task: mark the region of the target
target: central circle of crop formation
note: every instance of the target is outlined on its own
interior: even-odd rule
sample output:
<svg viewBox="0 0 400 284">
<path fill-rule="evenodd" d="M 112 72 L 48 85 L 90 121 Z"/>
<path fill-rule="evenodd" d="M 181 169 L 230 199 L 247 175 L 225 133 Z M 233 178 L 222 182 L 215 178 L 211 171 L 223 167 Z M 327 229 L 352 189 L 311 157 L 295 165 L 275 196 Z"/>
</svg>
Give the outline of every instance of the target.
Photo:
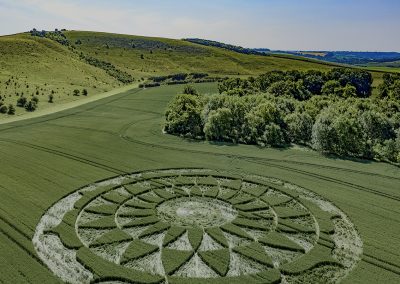
<svg viewBox="0 0 400 284">
<path fill-rule="evenodd" d="M 355 266 L 362 253 L 362 243 L 357 232 L 348 217 L 333 204 L 306 189 L 277 179 L 251 175 L 238 175 L 205 169 L 172 169 L 136 173 L 118 177 L 84 187 L 57 202 L 45 213 L 37 226 L 33 241 L 37 253 L 44 263 L 61 279 L 70 283 L 197 283 L 293 283 L 318 282 L 322 279 L 340 280 Z"/>
<path fill-rule="evenodd" d="M 232 221 L 237 217 L 237 211 L 232 206 L 225 202 L 209 198 L 202 198 L 194 197 L 190 198 L 186 197 L 176 199 L 164 202 L 156 208 L 158 217 L 162 220 L 171 224 L 188 227 L 195 226 L 202 228 L 204 228 L 223 225 Z"/>
</svg>

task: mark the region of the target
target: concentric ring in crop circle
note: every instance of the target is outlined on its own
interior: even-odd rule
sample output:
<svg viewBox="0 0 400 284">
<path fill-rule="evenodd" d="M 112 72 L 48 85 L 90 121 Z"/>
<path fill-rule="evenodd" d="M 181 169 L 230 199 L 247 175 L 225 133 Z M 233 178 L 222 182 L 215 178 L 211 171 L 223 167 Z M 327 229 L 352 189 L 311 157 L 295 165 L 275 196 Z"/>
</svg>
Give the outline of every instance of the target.
<svg viewBox="0 0 400 284">
<path fill-rule="evenodd" d="M 34 246 L 39 256 L 55 275 L 68 282 L 77 283 L 101 282 L 105 279 L 124 279 L 129 282 L 143 277 L 154 283 L 169 282 L 174 279 L 190 282 L 191 278 L 208 281 L 226 278 L 242 281 L 271 282 L 282 280 L 288 283 L 325 277 L 338 281 L 344 277 L 355 267 L 362 253 L 362 242 L 354 226 L 346 214 L 329 201 L 306 189 L 277 179 L 252 175 L 237 175 L 226 172 L 204 169 L 167 169 L 141 172 L 113 178 L 84 187 L 65 197 L 48 209 L 39 222 L 33 240 Z"/>
</svg>

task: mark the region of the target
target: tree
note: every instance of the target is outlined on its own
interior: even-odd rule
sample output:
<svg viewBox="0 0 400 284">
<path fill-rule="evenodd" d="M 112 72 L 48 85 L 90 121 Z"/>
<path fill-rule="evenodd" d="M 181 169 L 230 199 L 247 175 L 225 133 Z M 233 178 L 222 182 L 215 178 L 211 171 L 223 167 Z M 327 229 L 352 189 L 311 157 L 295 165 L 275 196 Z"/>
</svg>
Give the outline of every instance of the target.
<svg viewBox="0 0 400 284">
<path fill-rule="evenodd" d="M 77 89 L 76 88 L 73 92 L 74 97 L 75 96 L 79 96 L 80 95 L 80 91 Z"/>
<path fill-rule="evenodd" d="M 312 131 L 312 148 L 319 151 L 324 152 L 334 152 L 335 145 L 337 142 L 337 138 L 333 124 L 334 120 L 334 116 L 335 114 L 331 111 L 325 111 L 318 115 L 316 121 L 313 126 Z"/>
<path fill-rule="evenodd" d="M 88 93 L 87 89 L 83 89 L 82 91 L 82 95 L 85 96 L 89 95 L 88 94 Z"/>
<path fill-rule="evenodd" d="M 353 86 L 349 84 L 346 85 L 346 86 L 342 88 L 341 92 L 341 96 L 344 98 L 357 97 L 357 95 L 356 88 Z"/>
<path fill-rule="evenodd" d="M 190 137 L 197 137 L 203 135 L 203 125 L 201 117 L 202 107 L 202 102 L 198 96 L 189 95 L 185 94 L 181 94 L 176 96 L 169 104 L 165 115 L 166 119 L 165 131 L 169 133 L 174 134 L 182 135 Z"/>
<path fill-rule="evenodd" d="M 0 113 L 2 114 L 6 114 L 8 110 L 8 109 L 6 105 L 0 105 Z"/>
<path fill-rule="evenodd" d="M 204 131 L 205 135 L 208 140 L 225 141 L 236 141 L 232 136 L 232 123 L 233 119 L 231 110 L 227 108 L 219 108 L 219 109 L 211 111 L 206 122 L 204 127 Z"/>
<path fill-rule="evenodd" d="M 25 106 L 27 102 L 27 98 L 23 96 L 22 96 L 18 98 L 17 101 L 17 106 L 20 107 L 25 107 Z"/>
<path fill-rule="evenodd" d="M 311 140 L 312 130 L 313 124 L 313 120 L 309 114 L 305 113 L 294 112 L 286 116 L 285 120 L 287 125 L 289 138 L 292 142 L 302 144 L 308 144 Z"/>
<path fill-rule="evenodd" d="M 285 142 L 284 136 L 280 126 L 274 123 L 269 123 L 271 124 L 266 125 L 263 133 L 262 136 L 257 139 L 257 144 L 264 147 L 269 146 L 276 147 L 280 147 L 284 146 Z"/>
<path fill-rule="evenodd" d="M 54 97 L 53 93 L 52 95 L 51 93 L 48 97 L 48 101 L 49 103 L 53 103 Z"/>
<path fill-rule="evenodd" d="M 37 105 L 39 101 L 39 99 L 37 96 L 33 96 L 31 100 L 35 102 Z"/>
<path fill-rule="evenodd" d="M 329 81 L 328 81 L 322 86 L 321 93 L 324 95 L 328 96 L 333 95 L 338 93 L 337 89 L 341 88 L 341 84 L 337 81 L 335 80 L 331 80 Z"/>
<path fill-rule="evenodd" d="M 382 142 L 388 139 L 394 138 L 395 135 L 391 121 L 383 114 L 376 111 L 371 110 L 367 110 L 362 113 L 360 117 L 360 121 L 367 139 L 368 139 L 374 142 L 377 141 Z"/>
<path fill-rule="evenodd" d="M 25 109 L 30 112 L 32 112 L 36 110 L 37 108 L 37 103 L 35 101 L 31 100 L 25 105 Z"/>
<path fill-rule="evenodd" d="M 196 89 L 191 85 L 186 85 L 183 90 L 183 94 L 194 95 L 198 95 L 198 93 Z"/>
<path fill-rule="evenodd" d="M 14 115 L 15 113 L 15 108 L 11 103 L 8 108 L 8 114 L 10 115 Z"/>
</svg>

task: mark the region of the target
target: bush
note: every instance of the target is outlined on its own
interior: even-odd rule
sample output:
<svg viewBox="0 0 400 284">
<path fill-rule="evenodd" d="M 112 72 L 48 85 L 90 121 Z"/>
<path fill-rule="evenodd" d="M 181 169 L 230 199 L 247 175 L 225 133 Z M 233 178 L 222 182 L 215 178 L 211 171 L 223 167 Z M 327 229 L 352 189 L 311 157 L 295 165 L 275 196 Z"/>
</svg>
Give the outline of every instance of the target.
<svg viewBox="0 0 400 284">
<path fill-rule="evenodd" d="M 176 96 L 170 103 L 167 110 L 165 115 L 166 119 L 165 131 L 169 133 L 174 134 L 182 135 L 190 137 L 198 137 L 203 135 L 203 125 L 201 117 L 202 103 L 198 96 L 195 96 L 186 94 L 182 94 Z"/>
<path fill-rule="evenodd" d="M 2 114 L 6 114 L 8 110 L 8 109 L 6 105 L 1 105 L 0 108 L 0 113 Z"/>
<path fill-rule="evenodd" d="M 309 114 L 305 113 L 294 112 L 286 116 L 285 120 L 287 125 L 288 131 L 288 135 L 291 142 L 301 144 L 308 144 L 311 140 L 313 123 L 313 119 Z"/>
<path fill-rule="evenodd" d="M 51 93 L 48 97 L 48 101 L 49 103 L 53 103 L 54 101 L 54 95 L 52 94 Z"/>
<path fill-rule="evenodd" d="M 30 112 L 32 112 L 36 110 L 37 108 L 37 103 L 35 101 L 31 100 L 25 105 L 25 109 Z"/>
<path fill-rule="evenodd" d="M 83 89 L 82 91 L 82 95 L 85 96 L 89 95 L 88 94 L 88 93 L 87 89 Z"/>
<path fill-rule="evenodd" d="M 276 147 L 280 147 L 284 146 L 285 142 L 284 136 L 280 126 L 274 123 L 269 123 L 271 124 L 266 125 L 263 133 L 261 137 L 257 138 L 257 144 L 264 147 L 269 146 Z"/>
<path fill-rule="evenodd" d="M 39 101 L 39 99 L 37 96 L 33 96 L 31 100 L 35 102 L 37 105 Z"/>
<path fill-rule="evenodd" d="M 190 85 L 186 85 L 183 90 L 183 94 L 196 95 L 198 95 L 198 93 L 196 89 L 192 86 Z"/>
<path fill-rule="evenodd" d="M 80 95 L 80 91 L 77 89 L 76 88 L 73 92 L 74 97 L 75 96 L 79 96 Z"/>
<path fill-rule="evenodd" d="M 22 96 L 18 98 L 17 101 L 17 106 L 20 107 L 25 107 L 25 106 L 27 102 L 27 98 L 23 96 Z"/>
<path fill-rule="evenodd" d="M 11 103 L 8 108 L 8 114 L 10 115 L 14 115 L 15 113 L 15 108 Z"/>
<path fill-rule="evenodd" d="M 223 141 L 236 141 L 235 137 L 232 137 L 232 125 L 233 119 L 231 110 L 227 108 L 220 108 L 217 110 L 212 110 L 209 114 L 208 119 L 204 127 L 204 131 L 205 135 L 208 140 Z"/>
</svg>

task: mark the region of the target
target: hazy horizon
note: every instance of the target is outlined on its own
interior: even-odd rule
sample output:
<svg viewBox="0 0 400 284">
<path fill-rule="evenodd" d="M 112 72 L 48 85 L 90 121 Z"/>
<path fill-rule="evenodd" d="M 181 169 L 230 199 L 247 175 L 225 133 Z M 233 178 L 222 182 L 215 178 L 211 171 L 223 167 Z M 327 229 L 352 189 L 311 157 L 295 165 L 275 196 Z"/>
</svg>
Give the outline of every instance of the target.
<svg viewBox="0 0 400 284">
<path fill-rule="evenodd" d="M 177 0 L 163 1 L 159 0 L 141 1 L 116 0 L 112 2 L 88 0 L 84 1 L 75 0 L 67 1 L 55 0 L 51 1 L 43 0 L 0 0 L 0 35 L 12 34 L 27 31 L 33 28 L 48 30 L 58 29 L 83 30 L 172 38 L 200 38 L 214 40 L 247 47 L 280 50 L 366 51 L 400 51 L 400 38 L 396 36 L 396 30 L 400 25 L 400 18 L 397 14 L 400 10 L 400 2 L 392 0 L 373 1 L 349 0 L 308 0 L 304 1 L 284 0 L 250 0 L 245 2 L 237 0 L 203 1 L 187 1 Z"/>
</svg>

